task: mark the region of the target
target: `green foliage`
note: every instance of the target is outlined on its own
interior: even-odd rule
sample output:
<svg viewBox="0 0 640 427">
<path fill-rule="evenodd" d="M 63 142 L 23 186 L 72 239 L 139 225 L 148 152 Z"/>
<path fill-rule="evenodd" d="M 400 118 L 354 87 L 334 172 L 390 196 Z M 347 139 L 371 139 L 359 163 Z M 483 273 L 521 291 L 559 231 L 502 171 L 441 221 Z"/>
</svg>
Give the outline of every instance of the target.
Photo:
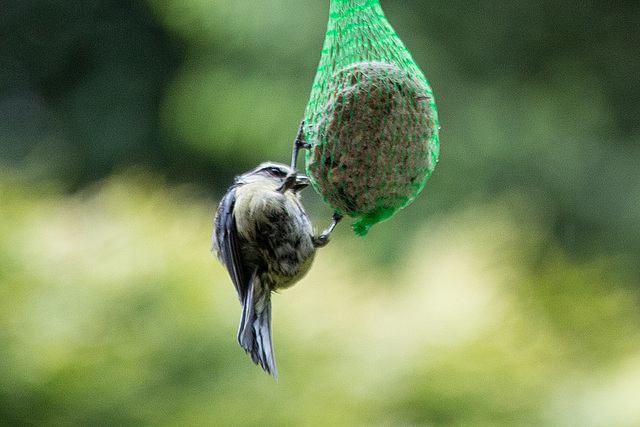
<svg viewBox="0 0 640 427">
<path fill-rule="evenodd" d="M 384 0 L 384 10 L 436 92 L 444 145 L 438 168 L 420 198 L 359 240 L 340 224 L 329 247 L 321 250 L 308 276 L 293 288 L 274 296 L 274 335 L 281 380 L 277 383 L 254 367 L 235 340 L 241 308 L 226 272 L 209 253 L 215 200 L 202 194 L 225 189 L 233 176 L 265 160 L 287 161 L 317 67 L 329 10 L 328 2 L 187 0 L 133 2 L 28 0 L 8 2 L 0 14 L 0 374 L 0 425 L 480 425 L 627 426 L 640 424 L 639 397 L 640 182 L 638 176 L 640 129 L 640 52 L 637 2 L 433 2 Z M 331 211 L 313 191 L 307 191 L 303 200 L 319 230 L 328 225 Z"/>
<path fill-rule="evenodd" d="M 327 20 L 321 22 L 316 18 L 323 15 L 325 7 L 319 2 L 296 6 L 288 1 L 265 2 L 255 0 L 236 3 L 214 0 L 161 1 L 149 0 L 150 7 L 173 34 L 187 43 L 186 60 L 173 83 L 169 87 L 169 93 L 164 102 L 162 115 L 164 127 L 179 151 L 186 151 L 207 159 L 213 167 L 233 160 L 248 169 L 266 159 L 287 162 L 298 125 L 303 115 L 306 100 L 315 69 L 312 63 L 317 61 Z"/>
<path fill-rule="evenodd" d="M 353 275 L 351 265 L 367 258 L 364 252 L 344 250 L 345 231 L 336 235 L 333 244 L 321 251 L 309 275 L 297 286 L 274 297 L 274 332 L 281 377 L 278 383 L 255 367 L 234 340 L 240 308 L 224 268 L 209 254 L 214 201 L 197 195 L 195 188 L 167 186 L 153 173 L 129 170 L 73 197 L 4 179 L 0 184 L 0 261 L 0 424 L 212 425 L 389 424 L 470 425 L 566 425 L 566 419 L 581 419 L 581 425 L 602 425 L 592 420 L 592 405 L 601 405 L 603 425 L 629 425 L 640 421 L 636 408 L 637 390 L 616 385 L 624 378 L 640 375 L 636 342 L 640 337 L 639 293 L 629 275 L 622 272 L 626 262 L 606 256 L 585 264 L 570 261 L 548 233 L 541 206 L 535 198 L 512 195 L 450 215 L 434 217 L 415 230 L 392 274 L 383 266 L 367 263 L 367 270 Z M 576 381 L 584 385 L 579 389 L 570 388 Z M 605 408 L 613 399 L 616 408 Z"/>
</svg>

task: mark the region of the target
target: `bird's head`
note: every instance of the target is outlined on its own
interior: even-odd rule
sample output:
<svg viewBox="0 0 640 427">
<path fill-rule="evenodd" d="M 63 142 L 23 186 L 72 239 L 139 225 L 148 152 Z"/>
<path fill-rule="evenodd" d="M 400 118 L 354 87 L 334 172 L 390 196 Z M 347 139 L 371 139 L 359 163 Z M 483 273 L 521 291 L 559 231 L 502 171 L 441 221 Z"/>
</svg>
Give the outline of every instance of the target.
<svg viewBox="0 0 640 427">
<path fill-rule="evenodd" d="M 259 182 L 271 182 L 278 186 L 282 185 L 287 177 L 296 173 L 291 167 L 284 164 L 272 162 L 264 162 L 254 169 L 236 177 L 235 182 L 238 185 Z M 296 174 L 295 182 L 291 189 L 296 192 L 308 186 L 310 182 L 308 177 L 306 175 Z"/>
</svg>

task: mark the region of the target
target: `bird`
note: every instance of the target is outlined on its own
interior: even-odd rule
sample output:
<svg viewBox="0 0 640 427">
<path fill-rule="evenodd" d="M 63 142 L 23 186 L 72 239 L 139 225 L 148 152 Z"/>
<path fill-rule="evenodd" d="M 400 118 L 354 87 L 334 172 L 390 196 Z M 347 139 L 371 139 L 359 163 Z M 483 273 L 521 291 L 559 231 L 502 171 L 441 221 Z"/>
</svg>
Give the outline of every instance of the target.
<svg viewBox="0 0 640 427">
<path fill-rule="evenodd" d="M 335 223 L 318 236 L 314 235 L 311 221 L 300 202 L 299 191 L 309 185 L 309 177 L 296 173 L 293 168 L 280 163 L 264 162 L 254 169 L 235 177 L 234 181 L 221 200 L 215 214 L 212 252 L 227 269 L 233 283 L 242 307 L 242 311 L 238 334 L 238 343 L 251 357 L 252 361 L 277 380 L 277 369 L 274 354 L 271 321 L 271 295 L 273 291 L 289 288 L 301 279 L 309 270 L 317 249 L 327 245 Z"/>
</svg>

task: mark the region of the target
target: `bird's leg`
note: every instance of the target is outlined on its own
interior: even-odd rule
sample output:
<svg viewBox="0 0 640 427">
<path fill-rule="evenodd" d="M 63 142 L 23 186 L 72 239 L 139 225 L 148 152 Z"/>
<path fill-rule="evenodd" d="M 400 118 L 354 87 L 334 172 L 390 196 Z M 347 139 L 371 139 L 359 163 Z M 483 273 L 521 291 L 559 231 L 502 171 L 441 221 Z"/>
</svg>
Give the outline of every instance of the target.
<svg viewBox="0 0 640 427">
<path fill-rule="evenodd" d="M 298 178 L 296 171 L 296 167 L 298 154 L 300 149 L 310 149 L 312 145 L 304 140 L 304 126 L 305 122 L 303 118 L 300 124 L 299 131 L 294 141 L 292 159 L 291 166 L 292 172 L 287 176 L 282 184 L 276 191 L 284 194 L 288 190 L 293 188 L 297 184 Z"/>
<path fill-rule="evenodd" d="M 304 130 L 305 120 L 303 119 L 300 124 L 299 131 L 296 138 L 294 142 L 291 166 L 295 173 L 297 163 L 297 159 L 298 155 L 300 149 L 311 149 L 311 144 L 305 141 Z"/>
<path fill-rule="evenodd" d="M 320 235 L 328 239 L 329 234 L 333 231 L 337 224 L 341 221 L 343 217 L 342 215 L 337 213 L 338 212 L 334 212 L 332 216 L 332 224 Z"/>
<path fill-rule="evenodd" d="M 332 218 L 332 222 L 330 226 L 318 236 L 313 238 L 314 247 L 319 248 L 326 246 L 329 242 L 329 236 L 330 234 L 343 217 L 343 216 L 335 212 L 334 211 Z"/>
</svg>

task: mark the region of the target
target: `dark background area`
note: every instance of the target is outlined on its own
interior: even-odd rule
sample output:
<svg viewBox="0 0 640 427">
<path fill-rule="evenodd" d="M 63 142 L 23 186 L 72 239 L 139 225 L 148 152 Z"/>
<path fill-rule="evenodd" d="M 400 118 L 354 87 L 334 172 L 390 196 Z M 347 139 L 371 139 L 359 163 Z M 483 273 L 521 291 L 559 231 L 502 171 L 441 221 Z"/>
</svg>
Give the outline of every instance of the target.
<svg viewBox="0 0 640 427">
<path fill-rule="evenodd" d="M 80 3 L 64 1 L 4 1 L 0 24 L 1 98 L 0 159 L 37 179 L 57 179 L 71 192 L 132 164 L 147 164 L 174 182 L 197 182 L 220 193 L 233 175 L 271 156 L 283 160 L 306 100 L 319 54 L 325 22 L 322 5 L 305 9 L 279 33 L 278 22 L 259 22 L 266 6 L 254 5 L 255 16 L 247 16 L 247 34 L 216 27 L 215 6 L 207 13 L 207 2 L 195 2 L 173 7 L 173 3 L 94 0 Z M 640 237 L 637 226 L 639 171 L 638 139 L 640 118 L 640 55 L 637 23 L 640 13 L 636 2 L 586 2 L 576 6 L 544 1 L 526 2 L 432 3 L 387 1 L 383 7 L 433 82 L 443 121 L 443 169 L 449 169 L 458 185 L 443 189 L 448 208 L 471 193 L 497 194 L 513 188 L 542 192 L 549 203 L 557 234 L 573 252 L 640 251 Z M 226 87 L 205 89 L 217 77 Z M 181 115 L 174 109 L 193 102 Z M 210 129 L 198 129 L 201 122 L 210 123 Z"/>
</svg>

